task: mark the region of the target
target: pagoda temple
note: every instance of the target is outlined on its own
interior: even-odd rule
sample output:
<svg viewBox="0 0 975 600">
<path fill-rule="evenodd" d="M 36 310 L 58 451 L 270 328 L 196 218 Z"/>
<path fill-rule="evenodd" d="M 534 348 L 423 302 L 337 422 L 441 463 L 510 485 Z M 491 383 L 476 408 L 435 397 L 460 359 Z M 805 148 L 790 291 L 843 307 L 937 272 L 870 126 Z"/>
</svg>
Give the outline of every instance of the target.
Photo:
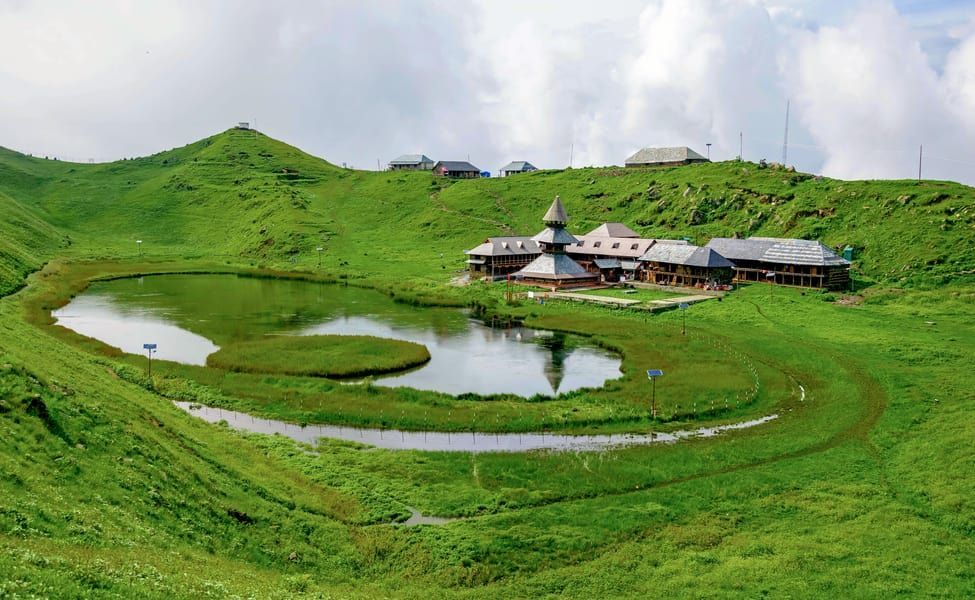
<svg viewBox="0 0 975 600">
<path fill-rule="evenodd" d="M 567 246 L 579 241 L 565 229 L 568 219 L 567 213 L 559 197 L 557 196 L 543 218 L 546 228 L 532 238 L 540 247 L 542 254 L 515 274 L 516 278 L 525 283 L 554 288 L 570 286 L 586 286 L 598 283 L 599 279 L 598 273 L 590 273 L 566 253 Z"/>
</svg>

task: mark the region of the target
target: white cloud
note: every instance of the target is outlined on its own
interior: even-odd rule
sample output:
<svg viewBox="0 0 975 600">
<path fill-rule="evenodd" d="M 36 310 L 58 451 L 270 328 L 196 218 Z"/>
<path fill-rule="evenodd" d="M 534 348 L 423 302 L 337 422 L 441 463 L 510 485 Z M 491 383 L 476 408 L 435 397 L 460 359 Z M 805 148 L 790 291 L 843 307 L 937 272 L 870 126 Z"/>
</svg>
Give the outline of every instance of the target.
<svg viewBox="0 0 975 600">
<path fill-rule="evenodd" d="M 629 152 L 642 145 L 687 144 L 700 150 L 712 141 L 714 158 L 730 158 L 738 153 L 738 131 L 745 131 L 745 158 L 780 158 L 785 98 L 793 99 L 790 158 L 802 169 L 849 177 L 912 176 L 918 143 L 924 143 L 929 175 L 975 182 L 975 159 L 962 154 L 975 133 L 975 21 L 965 26 L 959 12 L 905 5 L 900 12 L 888 3 L 810 2 L 795 0 L 627 0 L 611 10 L 589 2 L 546 1 L 527 5 L 519 0 L 394 2 L 294 2 L 282 7 L 261 2 L 116 2 L 94 6 L 85 2 L 0 2 L 0 145 L 68 157 L 108 159 L 147 153 L 192 141 L 243 120 L 256 120 L 261 130 L 334 161 L 366 168 L 404 152 L 423 152 L 436 158 L 465 159 L 492 171 L 510 159 L 529 160 L 542 167 L 564 167 L 574 144 L 574 164 L 620 164 Z"/>
<path fill-rule="evenodd" d="M 961 115 L 972 110 L 975 105 L 963 106 L 964 98 L 958 93 L 953 102 L 948 91 L 948 81 L 934 71 L 904 19 L 889 5 L 876 2 L 865 6 L 842 26 L 825 28 L 802 35 L 795 49 L 795 70 L 790 71 L 801 121 L 825 153 L 824 171 L 839 177 L 909 177 L 916 168 L 919 144 L 925 144 L 929 158 L 926 176 L 973 180 L 972 168 L 944 159 L 963 159 L 967 140 L 975 134 L 961 119 Z M 952 81 L 964 81 L 972 66 L 960 53 L 949 65 Z"/>
</svg>

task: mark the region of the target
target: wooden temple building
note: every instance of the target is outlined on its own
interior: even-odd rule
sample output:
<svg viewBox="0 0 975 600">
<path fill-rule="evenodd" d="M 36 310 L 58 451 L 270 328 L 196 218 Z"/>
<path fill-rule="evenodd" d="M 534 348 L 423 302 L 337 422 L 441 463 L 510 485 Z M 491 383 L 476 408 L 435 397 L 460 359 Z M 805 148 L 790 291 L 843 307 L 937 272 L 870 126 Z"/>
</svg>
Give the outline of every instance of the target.
<svg viewBox="0 0 975 600">
<path fill-rule="evenodd" d="M 712 248 L 695 246 L 688 244 L 655 244 L 639 260 L 643 264 L 642 279 L 652 283 L 671 286 L 704 287 L 726 285 L 732 282 L 734 264 Z"/>
<path fill-rule="evenodd" d="M 836 290 L 848 288 L 850 262 L 837 254 L 819 241 L 811 240 L 758 237 L 745 239 L 725 238 L 714 238 L 706 245 L 734 263 L 734 280 L 738 282 L 759 281 L 784 285 Z"/>
<path fill-rule="evenodd" d="M 556 197 L 543 219 L 546 229 L 534 236 L 490 237 L 478 246 L 465 252 L 469 269 L 473 276 L 495 279 L 507 277 L 551 288 L 594 285 L 601 282 L 642 281 L 664 285 L 697 287 L 722 286 L 732 282 L 767 282 L 775 284 L 837 290 L 848 287 L 850 262 L 820 242 L 812 240 L 754 237 L 746 239 L 714 238 L 704 247 L 692 245 L 685 240 L 644 238 L 622 223 L 605 223 L 584 235 L 574 236 L 566 230 L 568 216 L 560 198 Z"/>
<path fill-rule="evenodd" d="M 603 281 L 614 282 L 625 280 L 632 281 L 638 279 L 643 267 L 639 258 L 657 244 L 671 244 L 686 245 L 687 242 L 680 240 L 665 240 L 642 238 L 634 231 L 622 223 L 604 223 L 583 236 L 577 236 L 578 242 L 566 248 L 567 253 L 588 271 L 600 274 Z"/>
<path fill-rule="evenodd" d="M 515 273 L 515 278 L 521 282 L 555 289 L 568 286 L 577 287 L 597 284 L 600 278 L 599 274 L 589 272 L 566 253 L 566 247 L 577 243 L 577 239 L 565 229 L 568 222 L 568 215 L 559 197 L 557 196 L 543 218 L 545 229 L 530 239 L 538 243 L 541 253 L 530 263 Z"/>
<path fill-rule="evenodd" d="M 541 254 L 541 250 L 537 242 L 528 236 L 509 236 L 507 237 L 492 237 L 476 247 L 466 251 L 468 267 L 472 275 L 480 277 L 495 278 L 513 273 L 520 270 L 531 262 Z"/>
</svg>

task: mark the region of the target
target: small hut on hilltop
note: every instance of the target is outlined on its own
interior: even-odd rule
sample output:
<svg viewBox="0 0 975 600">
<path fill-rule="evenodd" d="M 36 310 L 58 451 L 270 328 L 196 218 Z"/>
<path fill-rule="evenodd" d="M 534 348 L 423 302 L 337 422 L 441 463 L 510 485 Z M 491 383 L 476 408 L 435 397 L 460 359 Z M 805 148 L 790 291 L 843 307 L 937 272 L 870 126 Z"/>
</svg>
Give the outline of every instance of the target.
<svg viewBox="0 0 975 600">
<path fill-rule="evenodd" d="M 643 148 L 626 159 L 625 167 L 646 167 L 650 166 L 659 167 L 686 165 L 696 163 L 710 162 L 707 158 L 687 147 Z"/>
<path fill-rule="evenodd" d="M 433 167 L 433 172 L 437 175 L 453 178 L 477 178 L 481 176 L 481 170 L 467 161 L 439 161 Z"/>
</svg>

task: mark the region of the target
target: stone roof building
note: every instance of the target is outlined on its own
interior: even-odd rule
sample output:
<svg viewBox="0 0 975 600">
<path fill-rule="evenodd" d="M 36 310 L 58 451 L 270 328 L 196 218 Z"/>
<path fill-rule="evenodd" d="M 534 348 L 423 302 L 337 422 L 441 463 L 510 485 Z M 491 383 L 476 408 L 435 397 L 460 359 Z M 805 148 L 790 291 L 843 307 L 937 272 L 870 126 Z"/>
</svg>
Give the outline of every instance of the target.
<svg viewBox="0 0 975 600">
<path fill-rule="evenodd" d="M 623 223 L 613 222 L 608 222 L 602 224 L 585 235 L 588 236 L 615 237 L 620 238 L 640 238 L 638 234 Z"/>
<path fill-rule="evenodd" d="M 468 256 L 467 263 L 471 272 L 479 276 L 494 278 L 512 273 L 521 269 L 541 254 L 541 250 L 537 242 L 528 236 L 508 236 L 506 237 L 491 237 L 478 246 L 464 252 Z"/>
<path fill-rule="evenodd" d="M 655 244 L 639 259 L 645 266 L 643 273 L 645 280 L 662 285 L 700 286 L 722 285 L 732 282 L 734 264 L 729 260 L 711 248 L 685 244 Z"/>
<path fill-rule="evenodd" d="M 625 167 L 658 166 L 676 166 L 696 163 L 709 162 L 707 158 L 687 147 L 666 147 L 662 148 L 643 148 L 626 159 Z"/>
<path fill-rule="evenodd" d="M 829 289 L 843 289 L 849 285 L 849 262 L 818 241 L 786 238 L 752 237 L 747 239 L 725 238 L 714 238 L 706 245 L 735 263 L 735 280 L 740 281 L 768 281 L 779 284 Z"/>
</svg>

